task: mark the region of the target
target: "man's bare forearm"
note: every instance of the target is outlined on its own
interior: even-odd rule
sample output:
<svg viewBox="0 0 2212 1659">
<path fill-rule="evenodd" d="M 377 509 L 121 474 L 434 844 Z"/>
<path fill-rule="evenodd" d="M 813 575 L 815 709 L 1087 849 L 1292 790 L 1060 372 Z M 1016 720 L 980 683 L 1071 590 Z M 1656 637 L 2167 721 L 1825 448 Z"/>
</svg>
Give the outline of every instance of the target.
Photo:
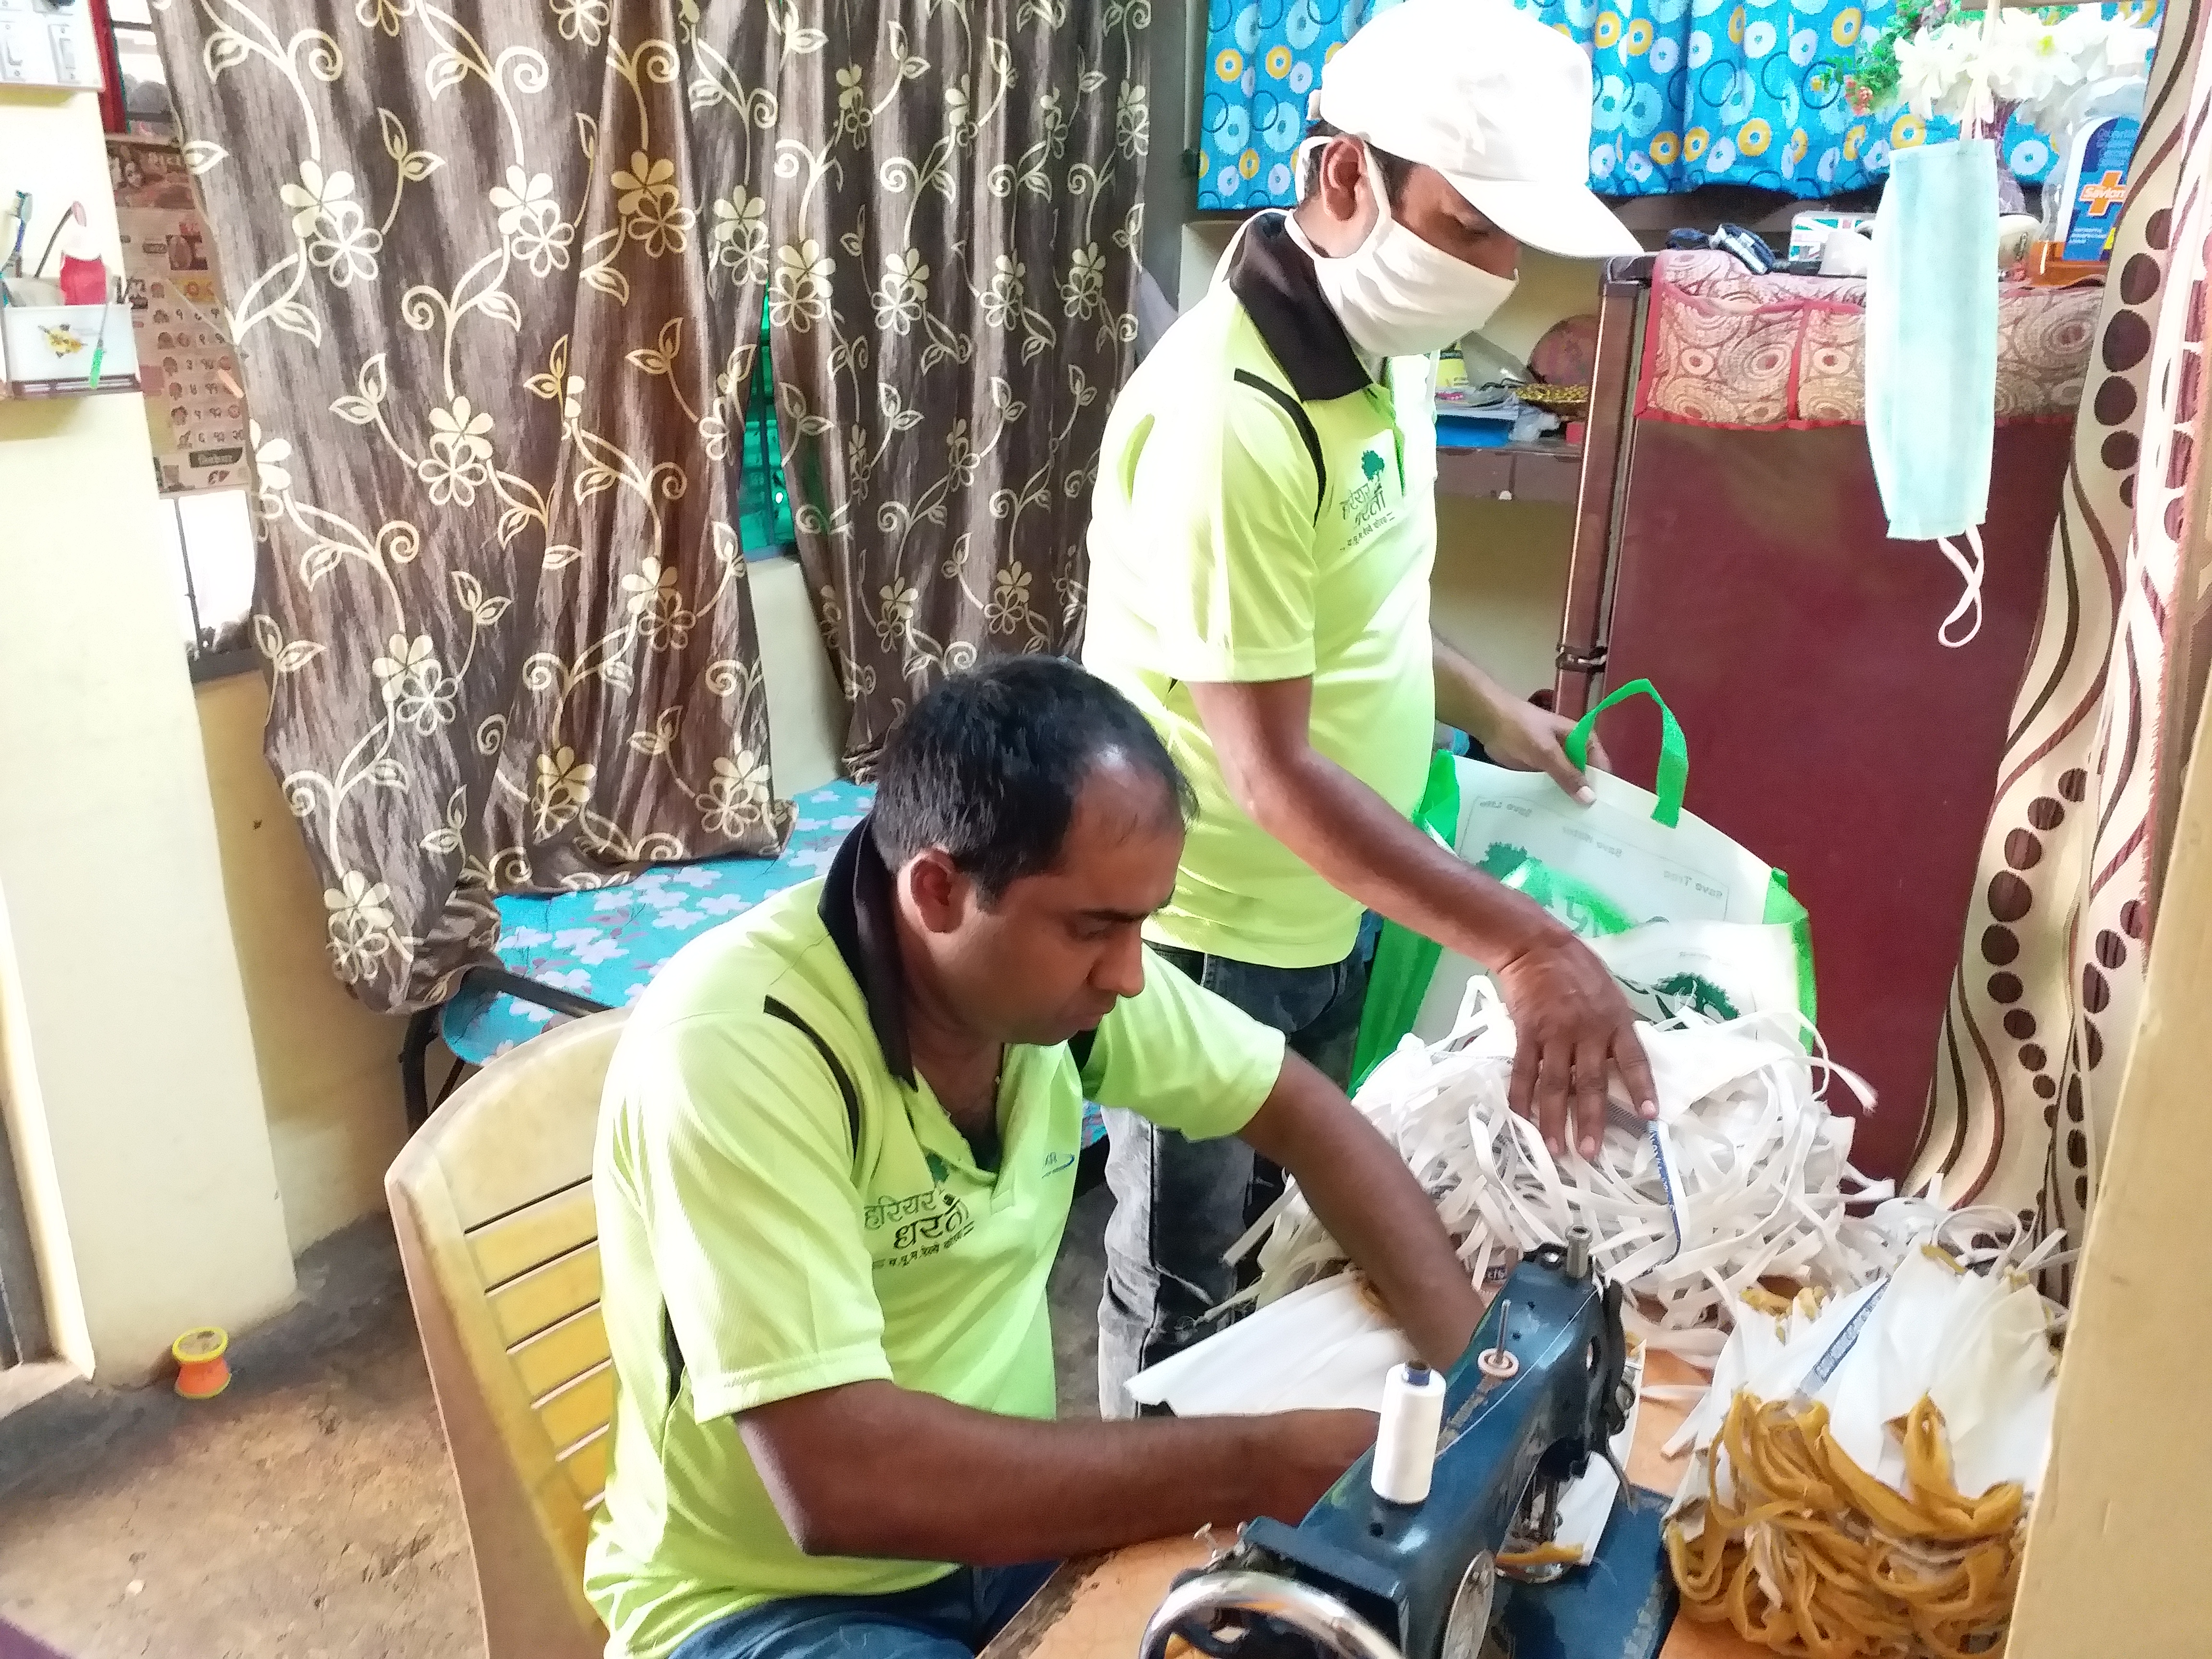
<svg viewBox="0 0 2212 1659">
<path fill-rule="evenodd" d="M 1247 815 L 1328 882 L 1365 907 L 1496 971 L 1540 945 L 1557 947 L 1571 938 L 1541 907 L 1506 888 L 1432 841 L 1369 787 L 1312 748 L 1307 738 L 1311 684 L 1301 682 L 1190 686 L 1232 793 Z"/>
<path fill-rule="evenodd" d="M 1141 1419 L 1133 1422 L 1050 1422 L 1000 1416 L 883 1382 L 864 1382 L 800 1396 L 742 1414 L 739 1430 L 793 1539 L 807 1553 L 993 1565 L 1069 1557 L 1267 1515 L 1296 1521 L 1372 1440 L 1373 1418 L 1360 1412 L 1294 1413 L 1249 1418 Z"/>
<path fill-rule="evenodd" d="M 1419 1356 L 1438 1370 L 1447 1369 L 1462 1355 L 1484 1309 L 1437 1216 L 1434 1203 L 1387 1141 L 1319 1072 L 1294 1054 L 1287 1055 L 1275 1090 L 1244 1132 L 1243 1138 L 1264 1156 L 1291 1171 L 1319 1219 L 1372 1283 Z"/>
<path fill-rule="evenodd" d="M 1565 931 L 1537 904 L 1462 860 L 1396 812 L 1375 791 L 1310 748 L 1281 769 L 1270 770 L 1255 786 L 1249 810 L 1257 823 L 1333 885 L 1381 915 L 1486 967 L 1499 968 L 1537 944 L 1565 937 Z"/>
<path fill-rule="evenodd" d="M 1487 742 L 1495 725 L 1498 703 L 1504 694 L 1497 682 L 1442 636 L 1432 632 L 1432 653 L 1437 715 L 1443 723 L 1468 733 L 1479 742 Z"/>
</svg>

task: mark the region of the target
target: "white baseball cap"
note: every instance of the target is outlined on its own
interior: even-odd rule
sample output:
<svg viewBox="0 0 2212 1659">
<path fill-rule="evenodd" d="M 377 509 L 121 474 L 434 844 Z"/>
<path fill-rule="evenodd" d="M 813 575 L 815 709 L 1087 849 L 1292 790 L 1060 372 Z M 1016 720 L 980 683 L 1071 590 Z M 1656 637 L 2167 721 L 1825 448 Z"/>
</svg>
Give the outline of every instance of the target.
<svg viewBox="0 0 2212 1659">
<path fill-rule="evenodd" d="M 1573 42 L 1505 0 L 1403 0 L 1358 29 L 1327 64 L 1314 106 L 1321 119 L 1392 155 L 1436 169 L 1471 205 L 1521 243 L 1563 256 L 1592 258 L 1641 252 L 1639 241 L 1588 187 L 1593 81 L 1589 61 Z"/>
</svg>

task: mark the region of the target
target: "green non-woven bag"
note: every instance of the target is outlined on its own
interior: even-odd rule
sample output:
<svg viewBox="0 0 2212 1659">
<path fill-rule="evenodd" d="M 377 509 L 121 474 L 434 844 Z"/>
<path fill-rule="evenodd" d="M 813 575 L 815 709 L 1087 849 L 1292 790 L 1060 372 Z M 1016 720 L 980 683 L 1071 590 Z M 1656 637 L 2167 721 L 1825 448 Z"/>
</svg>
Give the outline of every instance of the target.
<svg viewBox="0 0 2212 1659">
<path fill-rule="evenodd" d="M 1412 1029 L 1441 955 L 1441 945 L 1393 921 L 1382 922 L 1370 970 L 1352 1073 L 1354 1089 Z M 1455 755 L 1441 749 L 1434 753 L 1421 799 L 1412 821 L 1448 848 L 1455 846 L 1460 815 L 1459 781 Z"/>
<path fill-rule="evenodd" d="M 1790 892 L 1786 878 L 1681 810 L 1688 772 L 1687 744 L 1670 710 L 1647 680 L 1620 687 L 1583 716 L 1565 742 L 1569 758 L 1583 766 L 1598 714 L 1626 698 L 1648 697 L 1661 711 L 1662 735 L 1656 795 L 1634 790 L 1607 776 L 1597 777 L 1601 804 L 1585 809 L 1551 797 L 1557 787 L 1538 775 L 1505 772 L 1437 753 L 1413 822 L 1463 857 L 1477 857 L 1486 872 L 1534 900 L 1582 938 L 1616 937 L 1654 921 L 1722 919 L 1683 913 L 1651 878 L 1635 876 L 1702 853 L 1709 867 L 1730 872 L 1729 921 L 1786 927 L 1794 947 L 1798 1010 L 1809 1020 L 1815 1012 L 1809 921 L 1804 908 Z M 1388 921 L 1380 932 L 1352 1074 L 1355 1087 L 1416 1028 L 1443 954 L 1437 944 Z M 1595 835 L 1629 833 L 1625 861 L 1583 860 L 1581 870 L 1564 866 Z M 1486 799 L 1501 790 L 1515 793 L 1521 804 L 1504 817 L 1485 814 Z M 1607 799 L 1638 800 L 1635 822 Z M 1519 843 L 1559 850 L 1560 865 Z M 1558 819 L 1567 837 L 1542 830 L 1547 819 Z M 1467 830 L 1464 817 L 1486 821 L 1480 831 Z M 1632 878 L 1616 884 L 1614 871 Z"/>
</svg>

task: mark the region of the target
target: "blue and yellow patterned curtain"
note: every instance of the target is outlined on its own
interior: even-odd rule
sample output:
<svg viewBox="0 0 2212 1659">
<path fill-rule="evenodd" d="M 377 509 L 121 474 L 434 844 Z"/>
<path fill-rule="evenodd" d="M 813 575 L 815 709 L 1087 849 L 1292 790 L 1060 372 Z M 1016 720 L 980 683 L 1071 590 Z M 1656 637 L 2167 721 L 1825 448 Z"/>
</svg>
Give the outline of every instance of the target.
<svg viewBox="0 0 2212 1659">
<path fill-rule="evenodd" d="M 1596 77 L 1590 174 L 1594 188 L 1616 197 L 1668 194 L 1710 184 L 1750 185 L 1814 199 L 1868 185 L 1886 173 L 1892 150 L 1955 136 L 1949 122 L 1924 123 L 1906 112 L 1855 117 L 1843 91 L 1861 33 L 1884 27 L 1893 0 L 1516 0 L 1590 52 Z M 1209 210 L 1289 205 L 1295 195 L 1291 166 L 1321 66 L 1351 33 L 1391 0 L 1213 0 L 1210 9 L 1199 207 Z M 2057 162 L 2046 137 L 2016 120 L 2007 133 L 2002 155 L 2022 184 L 2040 183 Z M 2155 0 L 2106 9 L 2153 18 Z"/>
</svg>

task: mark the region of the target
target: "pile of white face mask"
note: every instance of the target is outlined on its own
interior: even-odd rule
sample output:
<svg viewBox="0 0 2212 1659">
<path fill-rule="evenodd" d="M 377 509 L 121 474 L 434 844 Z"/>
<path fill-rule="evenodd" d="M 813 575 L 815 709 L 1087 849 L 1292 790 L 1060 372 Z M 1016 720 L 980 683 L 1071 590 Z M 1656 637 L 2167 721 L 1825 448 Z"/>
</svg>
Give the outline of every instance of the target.
<svg viewBox="0 0 2212 1659">
<path fill-rule="evenodd" d="M 1356 1099 L 1430 1193 L 1474 1281 L 1496 1283 L 1529 1249 L 1564 1241 L 1573 1225 L 1589 1228 L 1599 1267 L 1629 1290 L 1626 1323 L 1651 1346 L 1708 1366 L 1721 1351 L 1740 1295 L 1766 1276 L 1845 1292 L 1886 1273 L 1902 1256 L 1921 1203 L 1892 1199 L 1889 1183 L 1868 1182 L 1848 1164 L 1851 1123 L 1830 1114 L 1823 1093 L 1832 1078 L 1870 1103 L 1864 1085 L 1803 1046 L 1781 1015 L 1759 1015 L 1717 1024 L 1689 1014 L 1638 1031 L 1654 1073 L 1660 1115 L 1648 1125 L 1616 1104 L 1594 1160 L 1571 1147 L 1555 1161 L 1535 1125 L 1513 1114 L 1506 1103 L 1515 1033 L 1493 988 L 1477 978 L 1450 1036 L 1427 1048 L 1411 1039 L 1372 1073 Z M 1231 1254 L 1259 1247 L 1261 1304 L 1340 1269 L 1345 1256 L 1294 1188 Z M 1868 1219 L 1848 1216 L 1846 1203 L 1886 1200 Z"/>
<path fill-rule="evenodd" d="M 1893 1274 L 1845 1296 L 1778 1307 L 1763 1296 L 1745 1305 L 1716 1367 L 1712 1387 L 1667 1447 L 1696 1452 L 1666 1524 L 1666 1543 L 1686 1612 L 1783 1652 L 1854 1659 L 1911 1652 L 1981 1652 L 2001 1646 L 2019 1570 L 2027 1512 L 2048 1457 L 2057 1390 L 2053 1313 L 2027 1276 L 2060 1242 L 2050 1237 L 2031 1255 L 2015 1218 L 2005 1210 L 1967 1210 L 1923 1224 Z"/>
<path fill-rule="evenodd" d="M 1167 1404 L 1177 1416 L 1231 1415 L 1310 1409 L 1384 1409 L 1386 1378 L 1392 1368 L 1418 1357 L 1357 1274 L 1347 1271 L 1296 1291 L 1135 1376 L 1127 1386 L 1132 1398 L 1141 1404 Z M 1636 1400 L 1611 1444 L 1612 1462 L 1596 1460 L 1562 1492 L 1551 1545 L 1560 1559 L 1586 1565 L 1596 1554 L 1620 1486 L 1615 1467 L 1625 1468 L 1634 1445 L 1645 1359 L 1640 1349 L 1630 1350 L 1624 1375 Z"/>
</svg>

